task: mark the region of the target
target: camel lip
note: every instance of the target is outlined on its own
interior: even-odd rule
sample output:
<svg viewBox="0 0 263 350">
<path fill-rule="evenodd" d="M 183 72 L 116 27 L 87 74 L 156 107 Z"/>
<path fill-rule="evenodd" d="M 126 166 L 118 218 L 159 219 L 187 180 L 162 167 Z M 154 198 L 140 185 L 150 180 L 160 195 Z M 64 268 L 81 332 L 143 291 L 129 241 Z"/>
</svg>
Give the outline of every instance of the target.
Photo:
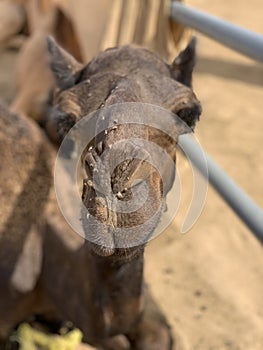
<svg viewBox="0 0 263 350">
<path fill-rule="evenodd" d="M 128 248 L 111 248 L 100 245 L 94 244 L 96 243 L 89 242 L 88 244 L 93 255 L 103 259 L 103 258 L 107 259 L 119 260 L 119 261 L 123 260 L 128 261 L 137 256 L 144 249 L 144 245 L 137 246 Z"/>
<path fill-rule="evenodd" d="M 100 256 L 103 257 L 109 257 L 114 255 L 116 250 L 114 249 L 116 248 L 111 248 L 97 245 L 93 244 L 92 249 L 95 254 Z"/>
</svg>

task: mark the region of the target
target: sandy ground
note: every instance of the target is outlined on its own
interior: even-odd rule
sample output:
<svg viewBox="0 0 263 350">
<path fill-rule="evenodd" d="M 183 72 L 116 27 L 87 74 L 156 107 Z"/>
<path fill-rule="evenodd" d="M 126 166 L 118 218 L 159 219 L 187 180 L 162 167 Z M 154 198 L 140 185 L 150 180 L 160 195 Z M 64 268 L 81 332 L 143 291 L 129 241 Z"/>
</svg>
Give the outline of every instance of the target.
<svg viewBox="0 0 263 350">
<path fill-rule="evenodd" d="M 263 350 L 263 248 L 213 189 L 209 188 L 205 209 L 193 229 L 184 236 L 179 233 L 182 211 L 167 231 L 149 246 L 147 256 L 146 275 L 154 294 L 164 309 L 178 338 L 178 349 L 201 350 L 246 350 Z M 203 115 L 197 129 L 197 136 L 203 147 L 256 202 L 263 207 L 263 186 L 261 181 L 263 174 L 263 151 L 260 145 L 263 140 L 263 120 L 262 116 L 263 104 L 263 66 L 232 51 L 202 36 L 199 36 L 198 61 L 194 82 L 194 88 L 203 106 Z M 261 1 L 253 0 L 249 3 L 232 0 L 222 3 L 222 1 L 192 0 L 189 4 L 263 34 L 263 6 Z M 186 167 L 182 173 L 184 194 L 182 208 L 186 207 L 183 203 L 189 203 L 190 193 L 188 186 L 189 174 Z M 182 158 L 181 166 L 186 164 Z"/>
<path fill-rule="evenodd" d="M 213 189 L 209 187 L 205 207 L 199 219 L 191 231 L 184 235 L 180 234 L 180 226 L 191 197 L 191 174 L 184 158 L 180 155 L 178 162 L 183 185 L 183 195 L 178 215 L 167 230 L 149 245 L 146 254 L 146 279 L 152 291 L 168 318 L 177 341 L 177 350 L 263 350 L 263 250 L 260 244 Z M 198 62 L 194 80 L 194 88 L 203 106 L 203 115 L 196 134 L 203 147 L 259 205 L 263 206 L 263 150 L 261 146 L 263 139 L 263 66 L 232 51 L 198 34 Z M 235 0 L 224 2 L 220 0 L 188 0 L 189 4 L 263 34 L 263 7 L 262 0 L 252 0 L 248 3 Z M 12 79 L 12 68 L 16 54 L 12 52 L 2 52 L 0 58 L 0 98 L 9 101 L 14 91 L 8 82 Z"/>
</svg>

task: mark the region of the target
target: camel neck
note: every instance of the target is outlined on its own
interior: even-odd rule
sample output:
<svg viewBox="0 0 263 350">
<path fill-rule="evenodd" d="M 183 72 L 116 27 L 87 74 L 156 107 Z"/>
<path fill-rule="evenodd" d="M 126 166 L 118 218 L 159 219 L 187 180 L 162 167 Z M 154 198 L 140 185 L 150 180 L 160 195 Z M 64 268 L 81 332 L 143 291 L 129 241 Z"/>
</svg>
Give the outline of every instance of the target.
<svg viewBox="0 0 263 350">
<path fill-rule="evenodd" d="M 92 300 L 94 300 L 93 308 L 96 315 L 96 322 L 102 322 L 96 328 L 104 329 L 105 335 L 114 335 L 121 327 L 125 333 L 137 320 L 140 314 L 142 307 L 143 262 L 143 250 L 137 255 L 128 260 L 122 259 L 119 260 L 112 257 L 100 257 L 93 254 L 88 256 L 92 285 Z"/>
</svg>

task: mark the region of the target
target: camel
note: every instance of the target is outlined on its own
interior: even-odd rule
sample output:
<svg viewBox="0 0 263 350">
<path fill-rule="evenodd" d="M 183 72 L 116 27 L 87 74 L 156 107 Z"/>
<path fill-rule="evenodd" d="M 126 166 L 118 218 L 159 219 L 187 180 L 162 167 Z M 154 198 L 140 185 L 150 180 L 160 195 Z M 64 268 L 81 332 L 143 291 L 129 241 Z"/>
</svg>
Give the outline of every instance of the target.
<svg viewBox="0 0 263 350">
<path fill-rule="evenodd" d="M 193 129 L 201 114 L 201 106 L 192 89 L 192 74 L 195 58 L 195 40 L 169 65 L 148 50 L 134 46 L 125 46 L 106 50 L 98 55 L 86 65 L 80 63 L 49 37 L 48 46 L 51 70 L 57 86 L 53 93 L 53 100 L 47 114 L 46 133 L 53 142 L 60 145 L 74 125 L 91 113 L 105 111 L 107 131 L 94 138 L 81 154 L 81 167 L 84 175 L 81 193 L 85 210 L 80 213 L 86 240 L 73 232 L 57 208 L 52 181 L 52 169 L 56 153 L 44 134 L 31 120 L 13 113 L 2 107 L 0 111 L 1 131 L 1 149 L 5 150 L 1 155 L 1 183 L 6 184 L 3 188 L 4 210 L 1 214 L 0 265 L 1 280 L 0 295 L 0 337 L 3 344 L 12 328 L 29 315 L 40 314 L 50 319 L 69 320 L 82 331 L 84 341 L 100 349 L 168 350 L 174 347 L 169 325 L 144 282 L 143 273 L 144 250 L 148 240 L 121 246 L 116 244 L 115 229 L 123 230 L 127 227 L 135 234 L 137 224 L 143 224 L 143 234 L 147 237 L 152 234 L 165 208 L 165 198 L 172 185 L 175 174 L 175 169 L 164 162 L 165 175 L 168 179 L 167 186 L 163 186 L 162 177 L 149 161 L 138 158 L 139 146 L 129 141 L 132 135 L 159 144 L 172 159 L 176 159 L 176 145 L 179 135 Z M 132 158 L 117 165 L 109 181 L 115 201 L 126 203 L 133 194 L 133 186 L 139 189 L 136 193 L 140 194 L 140 186 L 144 183 L 148 184 L 149 195 L 143 207 L 133 213 L 123 214 L 107 208 L 107 198 L 95 190 L 94 175 L 100 156 L 120 140 L 124 140 Z M 157 129 L 148 126 L 117 124 L 107 114 L 107 107 L 121 105 L 125 103 L 147 103 L 177 114 L 186 124 L 178 124 L 176 117 L 170 120 L 175 135 L 174 139 Z M 111 161 L 106 156 L 106 165 Z M 94 241 L 91 236 L 98 238 Z"/>
<path fill-rule="evenodd" d="M 0 294 L 1 298 L 0 305 L 1 314 L 0 321 L 0 339 L 4 341 L 12 328 L 27 314 L 28 310 L 33 311 L 36 305 L 37 283 L 42 266 L 42 231 L 46 225 L 43 218 L 52 182 L 52 163 L 49 156 L 50 150 L 49 142 L 39 127 L 26 118 L 10 112 L 5 106 L 0 105 L 0 123 L 1 165 L 0 169 L 1 187 L 0 238 L 0 273 L 1 279 Z"/>
<path fill-rule="evenodd" d="M 168 328 L 161 326 L 155 319 L 147 317 L 147 312 L 142 312 L 141 299 L 143 295 L 143 255 L 145 244 L 130 247 L 125 246 L 120 248 L 116 244 L 115 228 L 132 227 L 134 223 L 143 223 L 157 211 L 158 215 L 143 228 L 145 236 L 154 230 L 161 216 L 164 206 L 162 202 L 170 188 L 174 178 L 174 170 L 164 163 L 168 185 L 163 187 L 161 176 L 146 162 L 136 159 L 136 145 L 129 143 L 130 136 L 139 136 L 145 139 L 157 143 L 175 160 L 176 144 L 179 134 L 187 132 L 194 127 L 201 113 L 201 107 L 192 89 L 192 75 L 195 59 L 195 39 L 193 39 L 187 48 L 169 65 L 156 55 L 146 49 L 134 46 L 122 46 L 106 50 L 85 65 L 81 64 L 49 38 L 48 43 L 50 58 L 50 64 L 57 86 L 53 96 L 53 102 L 47 118 L 46 131 L 54 143 L 61 144 L 72 126 L 95 110 L 106 120 L 107 130 L 88 144 L 82 155 L 82 167 L 85 171 L 82 198 L 87 211 L 82 214 L 82 221 L 87 239 L 85 245 L 89 248 L 95 272 L 96 285 L 95 290 L 102 289 L 107 292 L 101 292 L 94 310 L 96 314 L 102 314 L 98 321 L 100 331 L 97 337 L 113 334 L 115 327 L 125 334 L 133 349 L 168 349 L 171 345 Z M 108 150 L 119 140 L 127 140 L 122 153 L 128 148 L 134 158 L 117 165 L 108 181 L 111 185 L 113 194 L 117 199 L 124 202 L 130 198 L 132 186 L 131 178 L 138 177 L 145 180 L 149 187 L 149 198 L 144 207 L 134 213 L 123 215 L 107 207 L 107 197 L 95 190 L 94 181 L 96 165 L 103 152 Z M 177 114 L 189 127 L 181 129 L 176 124 L 176 142 L 160 131 L 147 126 L 129 125 L 114 125 L 114 116 L 107 113 L 107 107 L 118 106 L 127 103 L 141 102 L 155 105 Z M 98 239 L 99 243 L 89 240 L 91 230 Z M 92 217 L 97 218 L 104 226 L 94 223 Z M 126 272 L 119 281 L 118 276 L 120 270 Z M 146 329 L 154 330 L 154 334 L 148 335 Z M 98 331 L 95 325 L 93 336 Z M 108 237 L 113 236 L 110 245 Z M 106 168 L 111 160 L 106 161 Z M 144 315 L 141 320 L 139 315 Z M 106 180 L 106 174 L 102 181 Z"/>
</svg>

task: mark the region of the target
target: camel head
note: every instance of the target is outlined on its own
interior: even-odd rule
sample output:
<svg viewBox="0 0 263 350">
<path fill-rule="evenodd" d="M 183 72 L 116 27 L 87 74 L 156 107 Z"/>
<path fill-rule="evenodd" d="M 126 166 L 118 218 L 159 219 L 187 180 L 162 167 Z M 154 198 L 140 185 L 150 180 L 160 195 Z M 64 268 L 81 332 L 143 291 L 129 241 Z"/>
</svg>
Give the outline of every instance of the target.
<svg viewBox="0 0 263 350">
<path fill-rule="evenodd" d="M 55 142 L 60 144 L 70 129 L 85 117 L 92 114 L 103 127 L 86 146 L 81 155 L 81 162 L 84 173 L 83 185 L 81 191 L 85 210 L 82 214 L 82 222 L 87 239 L 96 253 L 103 256 L 128 255 L 141 249 L 152 235 L 165 208 L 165 198 L 174 181 L 175 170 L 162 154 L 155 151 L 153 143 L 162 149 L 163 154 L 168 155 L 174 162 L 178 135 L 192 131 L 201 113 L 201 106 L 192 89 L 192 75 L 195 59 L 195 39 L 169 66 L 155 54 L 143 48 L 130 45 L 106 50 L 85 65 L 79 63 L 56 43 L 52 38 L 48 38 L 48 46 L 50 58 L 50 66 L 57 85 L 53 95 L 53 104 L 48 116 L 47 132 Z M 155 107 L 160 110 L 160 128 L 150 125 L 151 113 L 156 114 Z M 166 110 L 169 116 L 165 122 L 171 134 L 163 133 L 161 112 Z M 148 122 L 140 123 L 133 116 L 141 113 L 143 119 L 147 114 Z"/>
</svg>

